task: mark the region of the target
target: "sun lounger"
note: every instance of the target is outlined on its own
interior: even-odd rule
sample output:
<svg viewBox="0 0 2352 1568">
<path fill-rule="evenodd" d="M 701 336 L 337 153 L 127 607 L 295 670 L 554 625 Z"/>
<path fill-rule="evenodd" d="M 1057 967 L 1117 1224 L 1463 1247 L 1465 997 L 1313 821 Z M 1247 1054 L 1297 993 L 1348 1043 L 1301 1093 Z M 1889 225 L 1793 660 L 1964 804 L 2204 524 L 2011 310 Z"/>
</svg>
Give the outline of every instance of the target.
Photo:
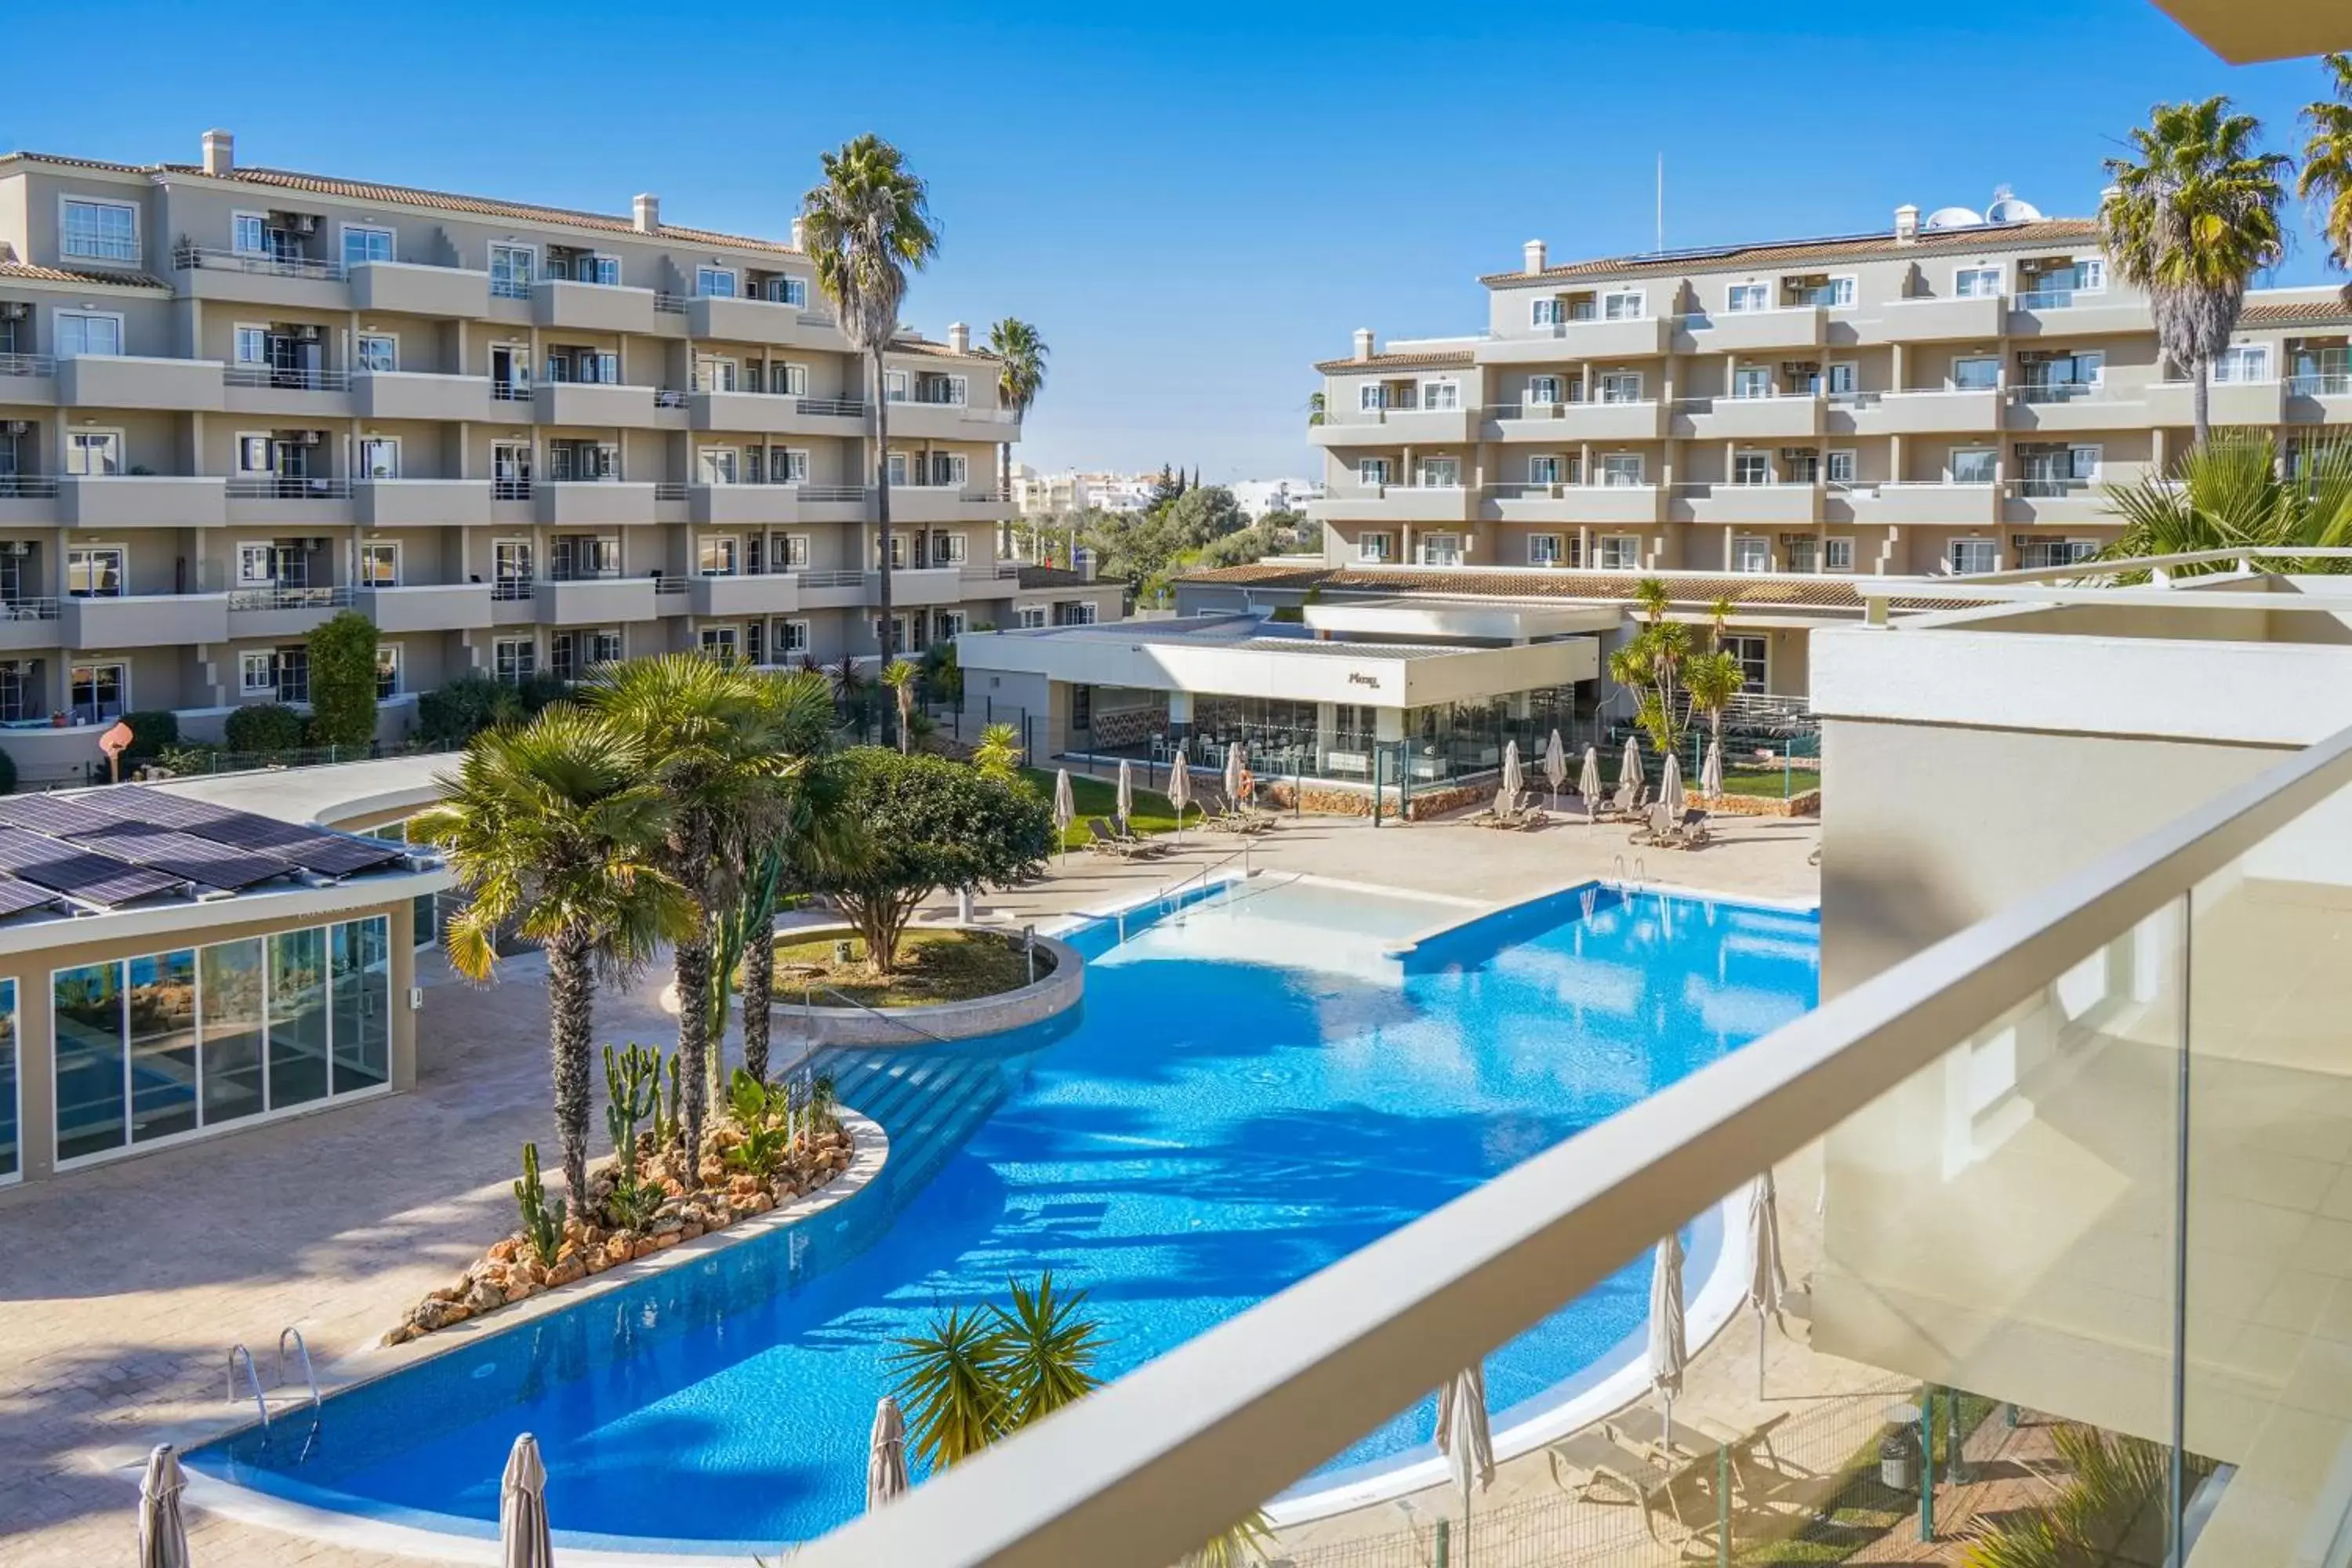
<svg viewBox="0 0 2352 1568">
<path fill-rule="evenodd" d="M 1097 817 L 1086 819 L 1090 838 L 1087 847 L 1092 851 L 1125 858 L 1139 858 L 1141 852 L 1134 846 L 1120 840 L 1106 819 Z"/>
<path fill-rule="evenodd" d="M 1623 1446 L 1660 1455 L 1671 1455 L 1676 1464 L 1689 1458 L 1712 1457 L 1719 1450 L 1728 1449 L 1730 1472 L 1737 1487 L 1750 1494 L 1766 1489 L 1761 1485 L 1787 1472 L 1771 1446 L 1770 1436 L 1788 1417 L 1789 1412 L 1776 1413 L 1753 1427 L 1743 1430 L 1700 1415 L 1678 1415 L 1673 1422 L 1673 1443 L 1667 1443 L 1664 1419 L 1657 1409 L 1644 1403 L 1619 1412 L 1602 1423 L 1603 1430 Z"/>
<path fill-rule="evenodd" d="M 1662 1507 L 1679 1524 L 1686 1525 L 1682 1506 L 1675 1494 L 1678 1487 L 1712 1473 L 1713 1453 L 1701 1458 L 1649 1452 L 1627 1447 L 1601 1429 L 1587 1429 L 1548 1446 L 1545 1450 L 1554 1483 L 1576 1500 L 1640 1506 L 1648 1532 L 1656 1537 L 1655 1512 Z"/>
<path fill-rule="evenodd" d="M 1165 853 L 1167 847 L 1155 839 L 1150 839 L 1137 834 L 1124 819 L 1113 819 L 1110 825 L 1115 841 L 1127 846 L 1139 858 L 1156 857 Z"/>
</svg>

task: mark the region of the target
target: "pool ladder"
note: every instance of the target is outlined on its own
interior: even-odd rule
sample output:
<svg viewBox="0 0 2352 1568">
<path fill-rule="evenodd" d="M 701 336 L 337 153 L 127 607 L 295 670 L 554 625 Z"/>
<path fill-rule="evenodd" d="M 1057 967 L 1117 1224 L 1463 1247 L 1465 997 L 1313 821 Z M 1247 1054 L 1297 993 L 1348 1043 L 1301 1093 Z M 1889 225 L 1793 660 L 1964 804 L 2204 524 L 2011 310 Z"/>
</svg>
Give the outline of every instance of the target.
<svg viewBox="0 0 2352 1568">
<path fill-rule="evenodd" d="M 305 1339 L 298 1328 L 289 1325 L 282 1330 L 278 1342 L 273 1388 L 288 1386 L 287 1346 L 289 1339 L 298 1357 L 313 1419 L 311 1436 L 317 1436 L 317 1417 L 321 1408 L 321 1395 Z M 255 1405 L 266 1437 L 273 1423 L 265 1388 L 259 1382 L 256 1360 L 243 1342 L 234 1344 L 228 1354 L 226 1397 L 229 1403 L 239 1403 L 238 1373 L 243 1370 L 247 1391 Z"/>
<path fill-rule="evenodd" d="M 1646 865 L 1644 858 L 1636 858 L 1632 864 L 1631 880 L 1628 879 L 1628 869 L 1626 858 L 1622 853 L 1612 858 L 1612 879 L 1619 891 L 1638 891 L 1646 881 Z"/>
</svg>

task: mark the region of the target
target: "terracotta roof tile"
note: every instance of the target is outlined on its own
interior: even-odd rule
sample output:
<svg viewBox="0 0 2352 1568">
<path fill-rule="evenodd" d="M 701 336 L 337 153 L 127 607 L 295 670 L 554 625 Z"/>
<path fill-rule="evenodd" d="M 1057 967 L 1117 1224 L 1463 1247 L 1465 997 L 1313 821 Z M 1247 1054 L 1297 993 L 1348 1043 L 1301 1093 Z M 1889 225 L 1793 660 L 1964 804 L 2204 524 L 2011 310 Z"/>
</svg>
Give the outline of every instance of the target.
<svg viewBox="0 0 2352 1568">
<path fill-rule="evenodd" d="M 1488 571 L 1458 568 L 1366 570 L 1343 567 L 1258 563 L 1187 574 L 1179 582 L 1298 591 L 1313 588 L 1357 593 L 1631 602 L 1635 583 L 1654 575 L 1666 584 L 1674 605 L 1702 609 L 1720 598 L 1749 608 L 1861 612 L 1864 602 L 1848 578 L 1641 573 L 1606 574 L 1549 570 Z M 1905 608 L 1951 607 L 1958 601 L 1895 600 Z"/>
<path fill-rule="evenodd" d="M 889 353 L 933 357 L 995 361 L 997 356 L 983 347 L 976 345 L 960 353 L 945 343 L 915 336 L 893 340 Z"/>
<path fill-rule="evenodd" d="M 1370 372 L 1469 368 L 1475 363 L 1473 350 L 1379 353 L 1366 359 L 1344 358 L 1320 362 L 1314 368 L 1326 374 L 1359 374 Z"/>
<path fill-rule="evenodd" d="M 1903 256 L 2030 247 L 2041 244 L 2075 244 L 2096 237 L 2097 224 L 2087 219 L 2044 219 L 2024 224 L 1953 231 L 1924 232 L 1914 243 L 1898 244 L 1891 232 L 1834 238 L 1796 239 L 1684 252 L 1654 258 L 1639 255 L 1590 259 L 1548 268 L 1538 275 L 1514 270 L 1484 275 L 1478 281 L 1491 288 L 1535 285 L 1564 279 L 1609 276 L 1652 276 L 1735 268 L 1748 265 L 1776 265 L 1856 258 L 1873 255 Z"/>
<path fill-rule="evenodd" d="M 169 286 L 153 277 L 135 272 L 96 269 L 73 269 L 10 261 L 0 261 L 0 279 L 14 278 L 26 280 L 155 289 L 168 291 Z"/>
<path fill-rule="evenodd" d="M 2352 326 L 2352 305 L 2340 299 L 2247 303 L 2242 310 L 2238 323 L 2240 329 L 2305 325 Z"/>
</svg>

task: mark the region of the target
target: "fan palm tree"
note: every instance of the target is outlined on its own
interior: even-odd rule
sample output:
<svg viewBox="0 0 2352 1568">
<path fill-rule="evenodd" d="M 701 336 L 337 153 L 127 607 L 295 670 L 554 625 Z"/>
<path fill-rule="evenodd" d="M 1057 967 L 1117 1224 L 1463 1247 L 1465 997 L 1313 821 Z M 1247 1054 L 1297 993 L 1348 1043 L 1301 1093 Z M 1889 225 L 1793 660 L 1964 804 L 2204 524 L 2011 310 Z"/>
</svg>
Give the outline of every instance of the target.
<svg viewBox="0 0 2352 1568">
<path fill-rule="evenodd" d="M 471 902 L 445 926 L 444 943 L 454 968 L 470 979 L 487 982 L 496 969 L 496 936 L 509 922 L 546 952 L 554 1110 L 572 1212 L 585 1214 L 593 997 L 596 980 L 625 982 L 665 940 L 679 941 L 691 930 L 692 915 L 683 889 L 660 866 L 659 847 L 669 825 L 669 801 L 648 775 L 647 761 L 630 737 L 571 704 L 555 704 L 524 726 L 495 728 L 474 739 L 453 775 L 443 778 L 444 798 L 413 821 L 412 834 L 444 848 Z"/>
<path fill-rule="evenodd" d="M 718 921 L 740 892 L 755 848 L 767 839 L 788 807 L 789 787 L 805 767 L 806 756 L 790 751 L 766 684 L 804 677 L 767 675 L 688 653 L 672 653 L 599 667 L 583 686 L 583 702 L 632 742 L 642 758 L 642 775 L 667 796 L 667 826 L 651 858 L 680 888 L 691 910 L 691 921 L 674 944 L 681 1072 L 688 1084 L 684 1119 L 687 1149 L 698 1152 L 707 1108 L 719 1097 L 709 1010 Z"/>
<path fill-rule="evenodd" d="M 2352 440 L 2324 440 L 2303 448 L 2301 472 L 2282 479 L 2273 438 L 2261 430 L 2225 430 L 2187 455 L 2175 483 L 2149 475 L 2136 485 L 2107 488 L 2106 506 L 2124 524 L 2124 532 L 2101 553 L 2109 560 L 2253 547 L 2328 547 L 2352 543 Z M 2179 567 L 2182 574 L 2230 570 L 2233 562 Z M 2341 562 L 2311 563 L 2310 570 L 2340 570 Z"/>
<path fill-rule="evenodd" d="M 872 397 L 880 623 L 886 659 L 896 653 L 893 632 L 885 353 L 897 333 L 909 270 L 921 270 L 939 250 L 939 237 L 929 212 L 926 184 L 908 171 L 901 153 L 869 132 L 821 157 L 824 179 L 803 196 L 803 236 L 821 289 L 833 304 L 841 330 L 853 349 L 867 357 Z"/>
<path fill-rule="evenodd" d="M 2321 57 L 2331 77 L 2332 97 L 2309 103 L 2299 115 L 2308 132 L 2296 188 L 2298 198 L 2319 205 L 2318 227 L 2329 248 L 2329 262 L 2339 270 L 2352 270 L 2352 54 L 2332 53 Z M 2344 302 L 2352 306 L 2352 282 L 2343 289 Z"/>
<path fill-rule="evenodd" d="M 2103 248 L 2116 275 L 2148 293 L 2160 351 L 2186 372 L 2192 383 L 2194 440 L 2200 447 L 2210 437 L 2208 369 L 2231 340 L 2251 278 L 2284 256 L 2282 174 L 2292 165 L 2286 155 L 2254 151 L 2261 122 L 2252 116 L 2231 111 L 2228 98 L 2216 96 L 2199 102 L 2154 105 L 2149 125 L 2130 132 L 2134 157 L 2105 160 L 2114 186 L 2098 210 Z"/>
<path fill-rule="evenodd" d="M 911 720 L 916 702 L 920 669 L 915 663 L 902 657 L 891 660 L 879 673 L 880 682 L 891 690 L 895 701 L 898 719 L 898 745 L 902 755 L 911 750 Z"/>
<path fill-rule="evenodd" d="M 1710 741 L 1720 745 L 1723 716 L 1746 686 L 1746 673 L 1736 655 L 1719 648 L 1690 658 L 1683 669 L 1682 678 L 1693 711 L 1708 719 Z"/>
<path fill-rule="evenodd" d="M 1044 388 L 1050 350 L 1034 326 L 1016 318 L 1007 317 L 992 324 L 985 346 L 1000 362 L 998 391 L 1001 406 L 1024 417 Z M 1009 498 L 1012 491 L 1010 440 L 1000 442 L 1000 496 Z"/>
</svg>

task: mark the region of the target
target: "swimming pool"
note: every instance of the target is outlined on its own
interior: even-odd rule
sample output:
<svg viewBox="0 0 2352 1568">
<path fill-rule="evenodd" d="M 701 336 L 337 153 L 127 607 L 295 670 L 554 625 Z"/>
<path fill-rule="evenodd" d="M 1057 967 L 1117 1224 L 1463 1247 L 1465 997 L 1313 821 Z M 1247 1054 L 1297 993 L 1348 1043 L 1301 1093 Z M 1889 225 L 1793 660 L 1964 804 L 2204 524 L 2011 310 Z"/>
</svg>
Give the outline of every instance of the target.
<svg viewBox="0 0 2352 1568">
<path fill-rule="evenodd" d="M 940 1308 L 1003 1300 L 1008 1277 L 1084 1287 L 1110 1342 L 1101 1371 L 1117 1375 L 1811 1007 L 1818 986 L 1814 915 L 1586 887 L 1476 920 L 1396 955 L 1410 936 L 1466 913 L 1459 907 L 1305 880 L 1270 887 L 1263 880 L 1215 891 L 1179 910 L 1097 921 L 1068 936 L 1090 962 L 1084 1005 L 1059 1021 L 982 1041 L 834 1056 L 841 1097 L 888 1130 L 892 1158 L 871 1186 L 806 1224 L 751 1241 L 330 1399 L 314 1440 L 248 1432 L 189 1456 L 198 1472 L 310 1506 L 467 1534 L 494 1534 L 499 1476 L 513 1436 L 532 1430 L 546 1452 L 558 1538 L 575 1546 L 750 1552 L 823 1532 L 861 1509 L 866 1435 L 893 1338 L 921 1330 Z M 1644 1258 L 1486 1361 L 1498 1430 L 1591 1385 L 1639 1350 L 1648 1290 Z M 1301 1484 L 1318 1490 L 1412 1461 L 1427 1448 L 1432 1414 L 1407 1411 Z M 1719 1257 L 1723 1228 L 1711 1212 L 1686 1231 L 1694 1293 Z"/>
</svg>

